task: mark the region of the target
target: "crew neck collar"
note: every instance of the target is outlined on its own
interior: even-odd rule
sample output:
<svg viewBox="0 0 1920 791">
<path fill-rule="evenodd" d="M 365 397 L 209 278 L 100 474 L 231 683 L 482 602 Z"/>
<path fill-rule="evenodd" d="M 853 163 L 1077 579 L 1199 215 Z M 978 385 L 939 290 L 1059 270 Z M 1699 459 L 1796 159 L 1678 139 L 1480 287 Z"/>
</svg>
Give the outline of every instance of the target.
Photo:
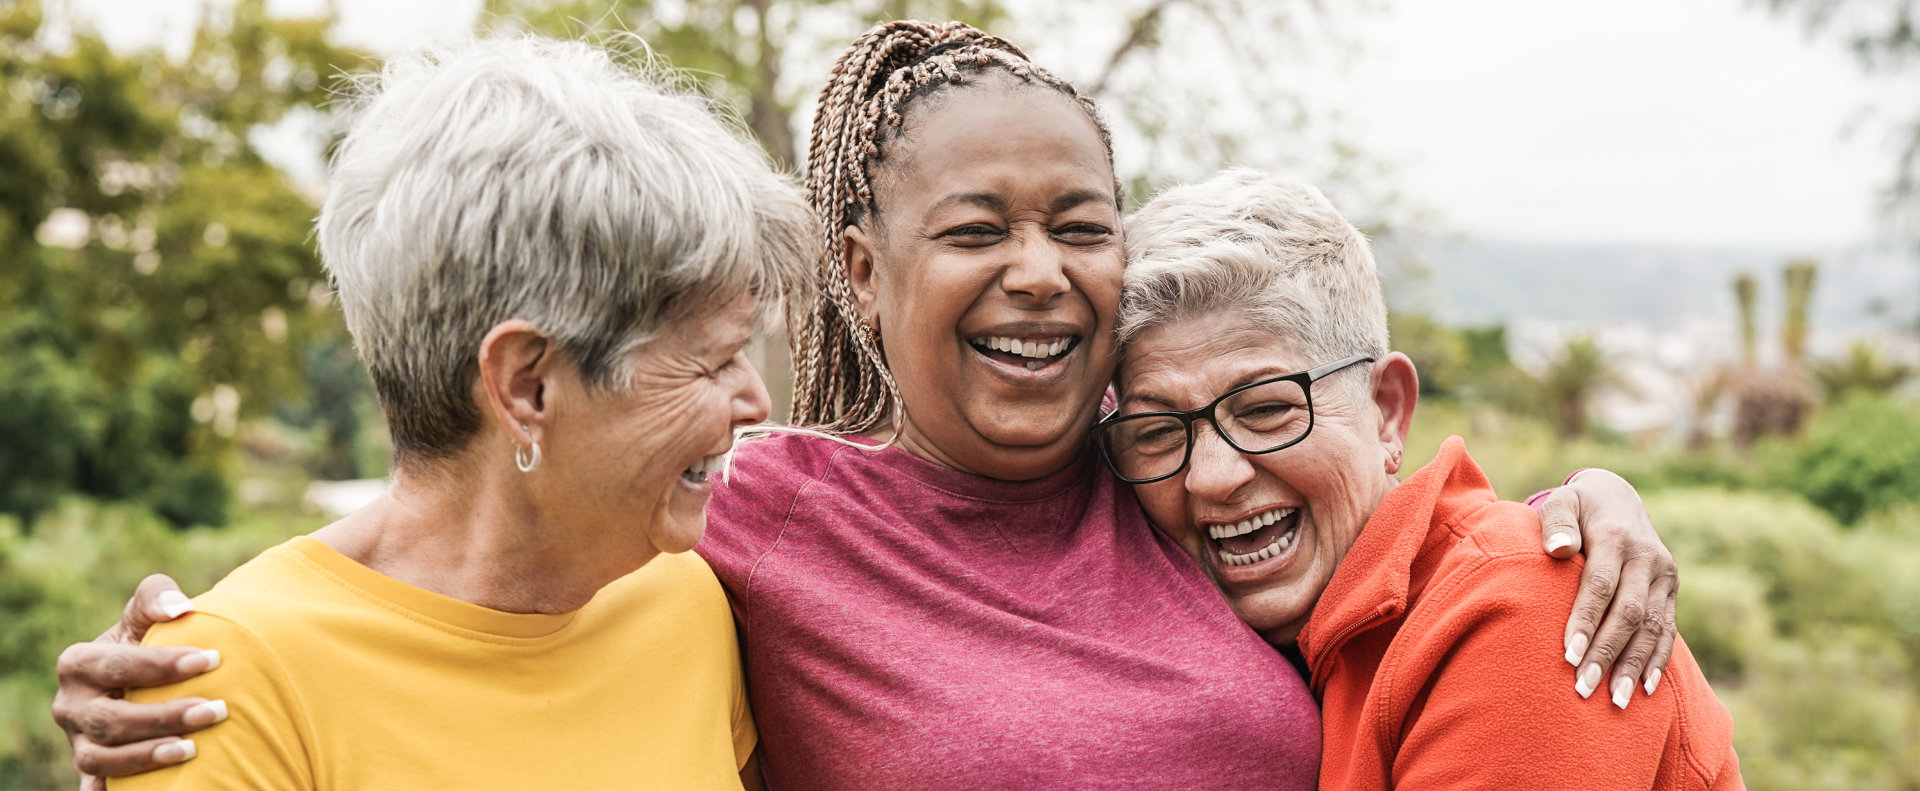
<svg viewBox="0 0 1920 791">
<path fill-rule="evenodd" d="M 344 555 L 311 536 L 299 536 L 287 543 L 289 547 L 324 573 L 350 589 L 388 607 L 456 634 L 478 639 L 519 641 L 550 637 L 565 629 L 580 611 L 558 614 L 516 613 L 494 610 L 411 585 L 383 574 Z"/>
</svg>

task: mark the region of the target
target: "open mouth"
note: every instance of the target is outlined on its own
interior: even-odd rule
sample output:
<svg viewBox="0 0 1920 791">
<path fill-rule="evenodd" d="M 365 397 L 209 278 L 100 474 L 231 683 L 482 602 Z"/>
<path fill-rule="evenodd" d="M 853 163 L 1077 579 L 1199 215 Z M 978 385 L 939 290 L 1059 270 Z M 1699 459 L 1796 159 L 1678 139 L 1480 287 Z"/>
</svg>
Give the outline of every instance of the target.
<svg viewBox="0 0 1920 791">
<path fill-rule="evenodd" d="M 723 468 L 726 462 L 728 454 L 723 453 L 715 455 L 704 457 L 683 471 L 680 476 L 683 480 L 693 483 L 705 483 L 708 479 L 709 474 Z"/>
<path fill-rule="evenodd" d="M 989 336 L 971 339 L 969 343 L 984 356 L 1005 364 L 1023 367 L 1034 372 L 1066 359 L 1079 344 L 1079 336 L 1058 336 L 1039 338 L 1019 338 L 1000 336 Z"/>
<path fill-rule="evenodd" d="M 1209 536 L 1221 564 L 1227 566 L 1245 566 L 1275 557 L 1287 551 L 1296 542 L 1300 516 L 1297 508 L 1282 507 L 1254 515 L 1234 523 L 1208 526 Z"/>
</svg>

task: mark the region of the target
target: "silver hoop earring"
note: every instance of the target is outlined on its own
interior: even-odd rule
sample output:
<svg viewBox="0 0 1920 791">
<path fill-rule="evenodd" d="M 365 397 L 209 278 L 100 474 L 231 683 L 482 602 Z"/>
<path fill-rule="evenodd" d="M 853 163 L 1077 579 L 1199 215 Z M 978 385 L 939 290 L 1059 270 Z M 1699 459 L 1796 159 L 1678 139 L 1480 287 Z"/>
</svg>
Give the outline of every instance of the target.
<svg viewBox="0 0 1920 791">
<path fill-rule="evenodd" d="M 542 461 L 541 448 L 536 440 L 530 444 L 530 454 L 526 448 L 515 445 L 515 462 L 518 469 L 524 473 L 529 473 L 538 468 Z"/>
</svg>

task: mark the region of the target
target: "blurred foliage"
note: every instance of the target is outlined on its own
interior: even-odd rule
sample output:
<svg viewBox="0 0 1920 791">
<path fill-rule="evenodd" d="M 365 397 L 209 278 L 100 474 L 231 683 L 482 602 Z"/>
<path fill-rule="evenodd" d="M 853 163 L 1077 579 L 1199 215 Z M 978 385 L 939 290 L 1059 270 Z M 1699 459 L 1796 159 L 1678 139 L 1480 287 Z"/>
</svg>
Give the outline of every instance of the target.
<svg viewBox="0 0 1920 791">
<path fill-rule="evenodd" d="M 1684 570 L 1678 624 L 1683 637 L 1736 720 L 1735 741 L 1747 787 L 1754 789 L 1910 789 L 1920 786 L 1920 541 L 1920 510 L 1883 514 L 1881 529 L 1851 531 L 1791 494 L 1679 489 L 1648 495 L 1646 504 Z"/>
<path fill-rule="evenodd" d="M 1851 344 L 1845 354 L 1837 359 L 1817 360 L 1812 364 L 1812 372 L 1828 401 L 1840 401 L 1854 395 L 1887 396 L 1894 393 L 1914 377 L 1916 372 L 1911 365 L 1889 359 L 1877 344 L 1866 340 L 1860 340 Z"/>
<path fill-rule="evenodd" d="M 69 789 L 78 785 L 70 768 L 66 736 L 47 716 L 52 699 L 54 662 L 67 643 L 89 639 L 116 620 L 128 594 L 143 576 L 162 569 L 176 577 L 187 591 L 203 591 L 241 562 L 294 534 L 307 532 L 323 524 L 317 517 L 290 512 L 253 513 L 222 528 L 176 529 L 144 508 L 127 505 L 105 505 L 69 497 L 42 516 L 29 534 L 18 520 L 0 515 L 0 611 L 8 614 L 0 626 L 0 789 Z"/>
<path fill-rule="evenodd" d="M 1870 512 L 1908 503 L 1920 503 L 1920 413 L 1907 404 L 1885 398 L 1862 397 L 1848 400 L 1829 410 L 1809 433 L 1787 470 L 1783 486 L 1799 492 L 1843 522 L 1852 523 Z"/>
<path fill-rule="evenodd" d="M 288 120 L 324 127 L 327 75 L 364 66 L 364 56 L 328 41 L 332 20 L 269 17 L 264 0 L 212 3 L 187 55 L 113 51 L 83 25 L 57 36 L 38 2 L 0 3 L 0 301 L 0 676 L 0 788 L 71 789 L 64 738 L 46 717 L 59 650 L 106 627 L 140 576 L 164 570 L 199 591 L 258 550 L 323 521 L 295 508 L 308 477 L 359 477 L 383 470 L 383 425 L 308 240 L 314 201 L 259 153 L 256 135 Z M 1523 497 L 1581 466 L 1608 466 L 1638 485 L 1683 567 L 1681 630 L 1738 721 L 1737 741 L 1750 788 L 1920 789 L 1920 412 L 1892 395 L 1911 373 L 1860 350 L 1841 361 L 1809 363 L 1831 397 L 1803 437 L 1768 437 L 1740 450 L 1703 433 L 1681 448 L 1585 430 L 1586 398 L 1612 378 L 1599 349 L 1575 341 L 1545 378 L 1530 377 L 1508 359 L 1505 327 L 1454 328 L 1405 310 L 1393 315 L 1393 340 L 1419 364 L 1423 399 L 1408 453 L 1426 459 L 1447 434 L 1462 433 L 1505 497 Z M 1137 198 L 1231 160 L 1307 174 L 1380 234 L 1394 197 L 1356 150 L 1309 136 L 1311 107 L 1283 81 L 1300 43 L 1327 30 L 1317 19 L 1335 4 L 1197 0 L 1017 4 L 996 0 L 633 0 L 606 3 L 488 0 L 495 24 L 575 36 L 632 30 L 673 65 L 701 70 L 707 90 L 736 109 L 775 156 L 794 162 L 798 121 L 829 59 L 854 32 L 883 17 L 962 18 L 1041 48 L 1097 22 L 1111 35 L 1089 64 L 1051 64 L 1103 99 L 1137 168 L 1121 172 Z M 1305 168 L 1270 158 L 1256 144 L 1279 140 L 1283 154 L 1324 147 L 1327 160 Z M 1219 71 L 1170 69 L 1168 59 L 1199 49 L 1223 53 Z M 1772 0 L 1778 6 L 1847 5 L 1854 0 Z M 1709 401 L 1737 386 L 1730 375 L 1700 394 Z M 1258 106 L 1237 106 L 1247 84 L 1262 84 Z"/>
<path fill-rule="evenodd" d="M 522 28 L 565 38 L 589 36 L 617 44 L 609 32 L 635 33 L 651 51 L 674 66 L 700 73 L 706 90 L 731 105 L 778 163 L 797 167 L 803 147 L 795 136 L 797 109 L 816 92 L 825 69 L 806 68 L 804 74 L 788 76 L 790 61 L 813 54 L 828 55 L 845 46 L 855 31 L 887 19 L 957 19 L 991 31 L 1008 13 L 999 0 L 871 0 L 855 3 L 822 0 L 570 0 L 487 0 L 485 9 L 499 27 Z M 807 37 L 806 30 L 832 29 L 841 37 L 830 41 Z"/>
<path fill-rule="evenodd" d="M 270 18 L 262 0 L 209 9 L 185 58 L 177 62 L 156 51 L 117 53 L 81 23 L 62 36 L 32 0 L 0 2 L 0 183 L 0 346 L 0 490 L 0 511 L 27 520 L 68 492 L 146 503 L 172 524 L 220 523 L 227 518 L 232 441 L 240 422 L 305 393 L 303 349 L 341 332 L 308 231 L 315 204 L 255 149 L 255 131 L 325 103 L 324 75 L 361 64 L 362 57 L 326 41 L 332 20 Z"/>
</svg>

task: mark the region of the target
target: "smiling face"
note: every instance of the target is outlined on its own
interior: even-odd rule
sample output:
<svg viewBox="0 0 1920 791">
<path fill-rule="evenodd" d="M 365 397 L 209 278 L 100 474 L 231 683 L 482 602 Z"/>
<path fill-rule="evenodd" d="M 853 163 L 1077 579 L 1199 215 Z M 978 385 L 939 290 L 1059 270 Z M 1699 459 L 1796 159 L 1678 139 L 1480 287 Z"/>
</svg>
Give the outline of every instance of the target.
<svg viewBox="0 0 1920 791">
<path fill-rule="evenodd" d="M 564 481 L 570 490 L 559 499 L 581 512 L 582 524 L 593 525 L 608 554 L 679 552 L 695 547 L 705 530 L 704 509 L 712 491 L 707 476 L 716 472 L 733 443 L 733 427 L 761 422 L 771 407 L 763 382 L 743 353 L 755 325 L 754 298 L 745 294 L 675 323 L 634 352 L 632 388 L 588 393 L 577 377 L 561 377 L 560 387 L 573 391 L 555 394 L 576 407 L 555 413 L 547 465 L 554 472 L 543 478 Z"/>
<path fill-rule="evenodd" d="M 1297 445 L 1263 455 L 1243 454 L 1224 443 L 1209 425 L 1197 424 L 1189 466 L 1169 479 L 1134 487 L 1150 518 L 1195 560 L 1228 598 L 1238 616 L 1276 645 L 1293 641 L 1376 505 L 1392 487 L 1405 427 L 1390 403 L 1380 401 L 1380 387 L 1358 387 L 1351 381 L 1368 369 L 1362 364 L 1312 385 L 1312 431 Z M 1305 357 L 1292 344 L 1230 311 L 1168 321 L 1141 331 L 1130 344 L 1120 372 L 1120 413 L 1193 410 L 1244 384 L 1312 368 L 1330 361 Z M 1385 364 L 1411 372 L 1411 366 L 1397 353 Z"/>
<path fill-rule="evenodd" d="M 1113 176 L 1100 135 L 1083 108 L 1058 92 L 989 82 L 942 91 L 910 114 L 904 134 L 890 145 L 887 161 L 875 166 L 878 215 L 847 231 L 849 278 L 869 324 L 877 327 L 904 404 L 903 446 L 929 460 L 978 475 L 1013 480 L 1037 478 L 1063 468 L 1079 451 L 1114 367 L 1113 327 L 1122 279 L 1122 260 Z"/>
</svg>

